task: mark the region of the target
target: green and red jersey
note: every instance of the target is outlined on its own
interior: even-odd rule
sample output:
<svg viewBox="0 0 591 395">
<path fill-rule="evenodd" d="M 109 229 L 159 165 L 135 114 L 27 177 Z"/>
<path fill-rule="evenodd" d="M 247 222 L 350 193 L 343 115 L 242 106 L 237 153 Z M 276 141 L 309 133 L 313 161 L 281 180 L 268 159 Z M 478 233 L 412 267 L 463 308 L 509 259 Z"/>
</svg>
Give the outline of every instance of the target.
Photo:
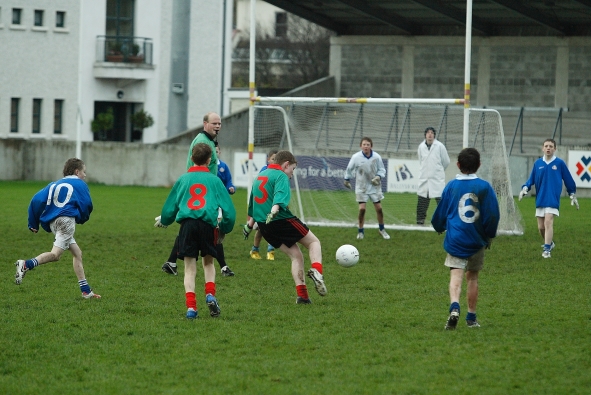
<svg viewBox="0 0 591 395">
<path fill-rule="evenodd" d="M 278 213 L 272 220 L 286 219 L 296 217 L 290 211 L 288 207 L 291 196 L 290 181 L 288 177 L 282 170 L 280 165 L 274 164 L 270 164 L 267 169 L 259 173 L 253 184 L 249 201 L 248 215 L 254 218 L 255 222 L 265 222 L 268 214 L 270 213 L 273 206 L 277 204 L 280 208 Z"/>
<path fill-rule="evenodd" d="M 212 150 L 212 154 L 210 163 L 208 169 L 212 174 L 217 175 L 218 169 L 217 160 L 217 156 L 214 139 L 206 132 L 202 131 L 195 137 L 190 146 L 188 154 L 187 163 L 187 170 L 194 165 L 192 158 L 192 151 L 194 146 L 199 143 L 204 143 L 210 146 Z"/>
<path fill-rule="evenodd" d="M 236 212 L 231 198 L 222 182 L 217 176 L 210 173 L 208 168 L 204 166 L 192 166 L 175 183 L 165 203 L 161 213 L 161 223 L 168 226 L 174 222 L 180 223 L 186 218 L 200 219 L 216 228 L 218 221 L 218 208 L 222 208 L 222 220 L 220 224 L 220 232 L 227 233 L 232 231 L 236 217 Z"/>
</svg>

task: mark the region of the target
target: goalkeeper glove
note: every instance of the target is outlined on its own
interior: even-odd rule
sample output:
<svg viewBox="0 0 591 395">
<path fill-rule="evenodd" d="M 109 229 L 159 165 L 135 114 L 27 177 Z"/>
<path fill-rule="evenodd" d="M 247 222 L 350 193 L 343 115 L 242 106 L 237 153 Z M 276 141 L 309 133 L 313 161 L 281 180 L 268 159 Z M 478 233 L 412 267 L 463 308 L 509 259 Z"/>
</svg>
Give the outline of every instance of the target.
<svg viewBox="0 0 591 395">
<path fill-rule="evenodd" d="M 155 218 L 156 222 L 154 225 L 155 227 L 166 228 L 167 228 L 167 226 L 162 224 L 161 221 L 161 216 L 159 216 Z"/>
<path fill-rule="evenodd" d="M 251 227 L 247 224 L 245 224 L 242 229 L 243 237 L 244 235 L 244 240 L 247 240 L 250 234 L 253 229 L 252 227 Z"/>
<path fill-rule="evenodd" d="M 521 201 L 524 196 L 528 194 L 528 189 L 525 185 L 522 190 L 521 190 L 519 194 L 519 199 L 517 200 Z"/>
<path fill-rule="evenodd" d="M 351 189 L 351 184 L 349 180 L 345 180 L 344 182 L 344 186 L 347 188 Z"/>
<path fill-rule="evenodd" d="M 375 176 L 371 181 L 371 183 L 375 186 L 377 186 L 381 184 L 381 180 L 380 176 Z"/>
<path fill-rule="evenodd" d="M 269 224 L 277 214 L 279 212 L 277 211 L 271 211 L 267 216 L 266 220 L 266 224 Z"/>
<path fill-rule="evenodd" d="M 571 206 L 574 205 L 576 206 L 577 210 L 579 210 L 579 204 L 576 197 L 574 193 L 570 195 L 571 202 Z"/>
<path fill-rule="evenodd" d="M 224 239 L 225 239 L 225 233 L 223 233 L 220 231 L 218 231 L 217 245 L 218 244 L 222 244 Z"/>
</svg>

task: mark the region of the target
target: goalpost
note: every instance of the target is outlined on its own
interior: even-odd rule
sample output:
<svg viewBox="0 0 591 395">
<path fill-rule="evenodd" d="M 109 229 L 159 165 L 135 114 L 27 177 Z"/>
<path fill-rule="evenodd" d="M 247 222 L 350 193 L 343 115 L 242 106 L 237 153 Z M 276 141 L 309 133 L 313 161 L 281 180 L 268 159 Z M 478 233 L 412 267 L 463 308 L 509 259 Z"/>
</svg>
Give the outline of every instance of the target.
<svg viewBox="0 0 591 395">
<path fill-rule="evenodd" d="M 387 172 L 387 177 L 381 181 L 385 197 L 382 201 L 386 229 L 434 230 L 429 226 L 416 225 L 418 163 L 417 148 L 424 139 L 424 129 L 432 125 L 437 131 L 437 139 L 446 146 L 451 160 L 447 173 L 446 182 L 453 178 L 457 155 L 464 146 L 464 109 L 462 99 L 376 99 L 257 97 L 254 109 L 254 150 L 265 154 L 271 149 L 288 149 L 299 159 L 293 182 L 294 194 L 291 210 L 309 225 L 324 226 L 356 227 L 358 208 L 354 192 L 343 186 L 344 172 L 351 155 L 359 150 L 361 137 L 372 137 L 374 150 L 382 156 Z M 469 109 L 469 146 L 480 150 L 482 163 L 478 175 L 492 184 L 496 192 L 501 210 L 499 234 L 523 234 L 523 225 L 521 215 L 514 202 L 501 118 L 497 111 L 488 109 Z M 375 212 L 368 204 L 365 228 L 378 227 Z M 436 205 L 432 199 L 427 219 L 431 217 Z"/>
</svg>

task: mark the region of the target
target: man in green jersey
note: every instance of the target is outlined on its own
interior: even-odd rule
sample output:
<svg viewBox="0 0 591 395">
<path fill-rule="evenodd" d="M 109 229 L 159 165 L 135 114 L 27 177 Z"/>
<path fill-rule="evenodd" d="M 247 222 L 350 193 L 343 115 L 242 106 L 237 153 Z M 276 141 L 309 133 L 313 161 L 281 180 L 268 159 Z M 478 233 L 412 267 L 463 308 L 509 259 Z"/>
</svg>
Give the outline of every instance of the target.
<svg viewBox="0 0 591 395">
<path fill-rule="evenodd" d="M 185 269 L 184 281 L 187 311 L 186 318 L 191 319 L 198 317 L 195 293 L 196 260 L 200 253 L 204 272 L 206 301 L 212 317 L 217 317 L 221 312 L 216 298 L 215 271 L 212 260 L 217 256 L 216 245 L 220 242 L 224 235 L 232 231 L 235 222 L 236 214 L 233 203 L 221 180 L 215 175 L 210 173 L 207 168 L 211 160 L 212 150 L 207 143 L 197 143 L 193 148 L 192 162 L 196 164 L 189 168 L 187 172 L 180 177 L 174 185 L 163 207 L 160 220 L 155 225 L 165 227 L 176 221 L 181 225 L 178 238 L 179 244 L 178 254 L 184 257 Z"/>
<path fill-rule="evenodd" d="M 286 253 L 292 261 L 292 276 L 295 282 L 297 295 L 296 304 L 311 304 L 305 282 L 304 271 L 304 259 L 298 243 L 309 249 L 309 256 L 312 263 L 307 275 L 313 280 L 317 292 L 322 296 L 326 295 L 327 291 L 323 278 L 322 254 L 320 241 L 307 226 L 291 213 L 288 207 L 291 195 L 290 186 L 290 180 L 297 165 L 297 161 L 290 151 L 279 151 L 275 157 L 274 163 L 269 164 L 268 168 L 259 174 L 253 184 L 248 209 L 249 220 L 242 230 L 246 240 L 252 230 L 255 222 L 256 222 L 263 236 L 268 243 Z"/>
</svg>

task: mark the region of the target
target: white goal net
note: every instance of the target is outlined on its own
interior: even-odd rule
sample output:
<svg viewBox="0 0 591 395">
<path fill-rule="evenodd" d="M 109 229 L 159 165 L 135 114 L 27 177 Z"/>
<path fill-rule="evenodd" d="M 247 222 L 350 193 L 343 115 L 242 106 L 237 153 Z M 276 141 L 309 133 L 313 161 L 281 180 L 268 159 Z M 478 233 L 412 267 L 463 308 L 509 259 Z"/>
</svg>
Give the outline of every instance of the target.
<svg viewBox="0 0 591 395">
<path fill-rule="evenodd" d="M 453 100 L 442 100 L 443 104 L 425 103 L 412 103 L 370 102 L 355 103 L 326 99 L 304 101 L 300 98 L 270 98 L 255 105 L 254 142 L 255 152 L 266 153 L 272 149 L 290 149 L 298 159 L 291 210 L 309 225 L 349 227 L 357 227 L 358 204 L 354 192 L 343 186 L 344 172 L 351 155 L 359 150 L 361 137 L 370 137 L 373 141 L 373 149 L 382 156 L 387 173 L 382 182 L 384 197 L 382 204 L 386 228 L 394 229 L 433 230 L 430 226 L 416 226 L 418 164 L 417 147 L 424 139 L 424 129 L 430 125 L 437 130 L 437 139 L 447 147 L 451 162 L 446 174 L 446 182 L 455 177 L 457 155 L 463 147 L 463 105 L 453 104 Z M 523 234 L 522 217 L 514 202 L 501 118 L 497 111 L 485 109 L 470 110 L 469 145 L 480 150 L 482 165 L 477 175 L 493 184 L 501 210 L 500 234 Z M 377 227 L 377 218 L 370 202 L 366 208 L 365 228 Z M 427 224 L 437 206 L 433 198 L 427 214 Z"/>
</svg>

